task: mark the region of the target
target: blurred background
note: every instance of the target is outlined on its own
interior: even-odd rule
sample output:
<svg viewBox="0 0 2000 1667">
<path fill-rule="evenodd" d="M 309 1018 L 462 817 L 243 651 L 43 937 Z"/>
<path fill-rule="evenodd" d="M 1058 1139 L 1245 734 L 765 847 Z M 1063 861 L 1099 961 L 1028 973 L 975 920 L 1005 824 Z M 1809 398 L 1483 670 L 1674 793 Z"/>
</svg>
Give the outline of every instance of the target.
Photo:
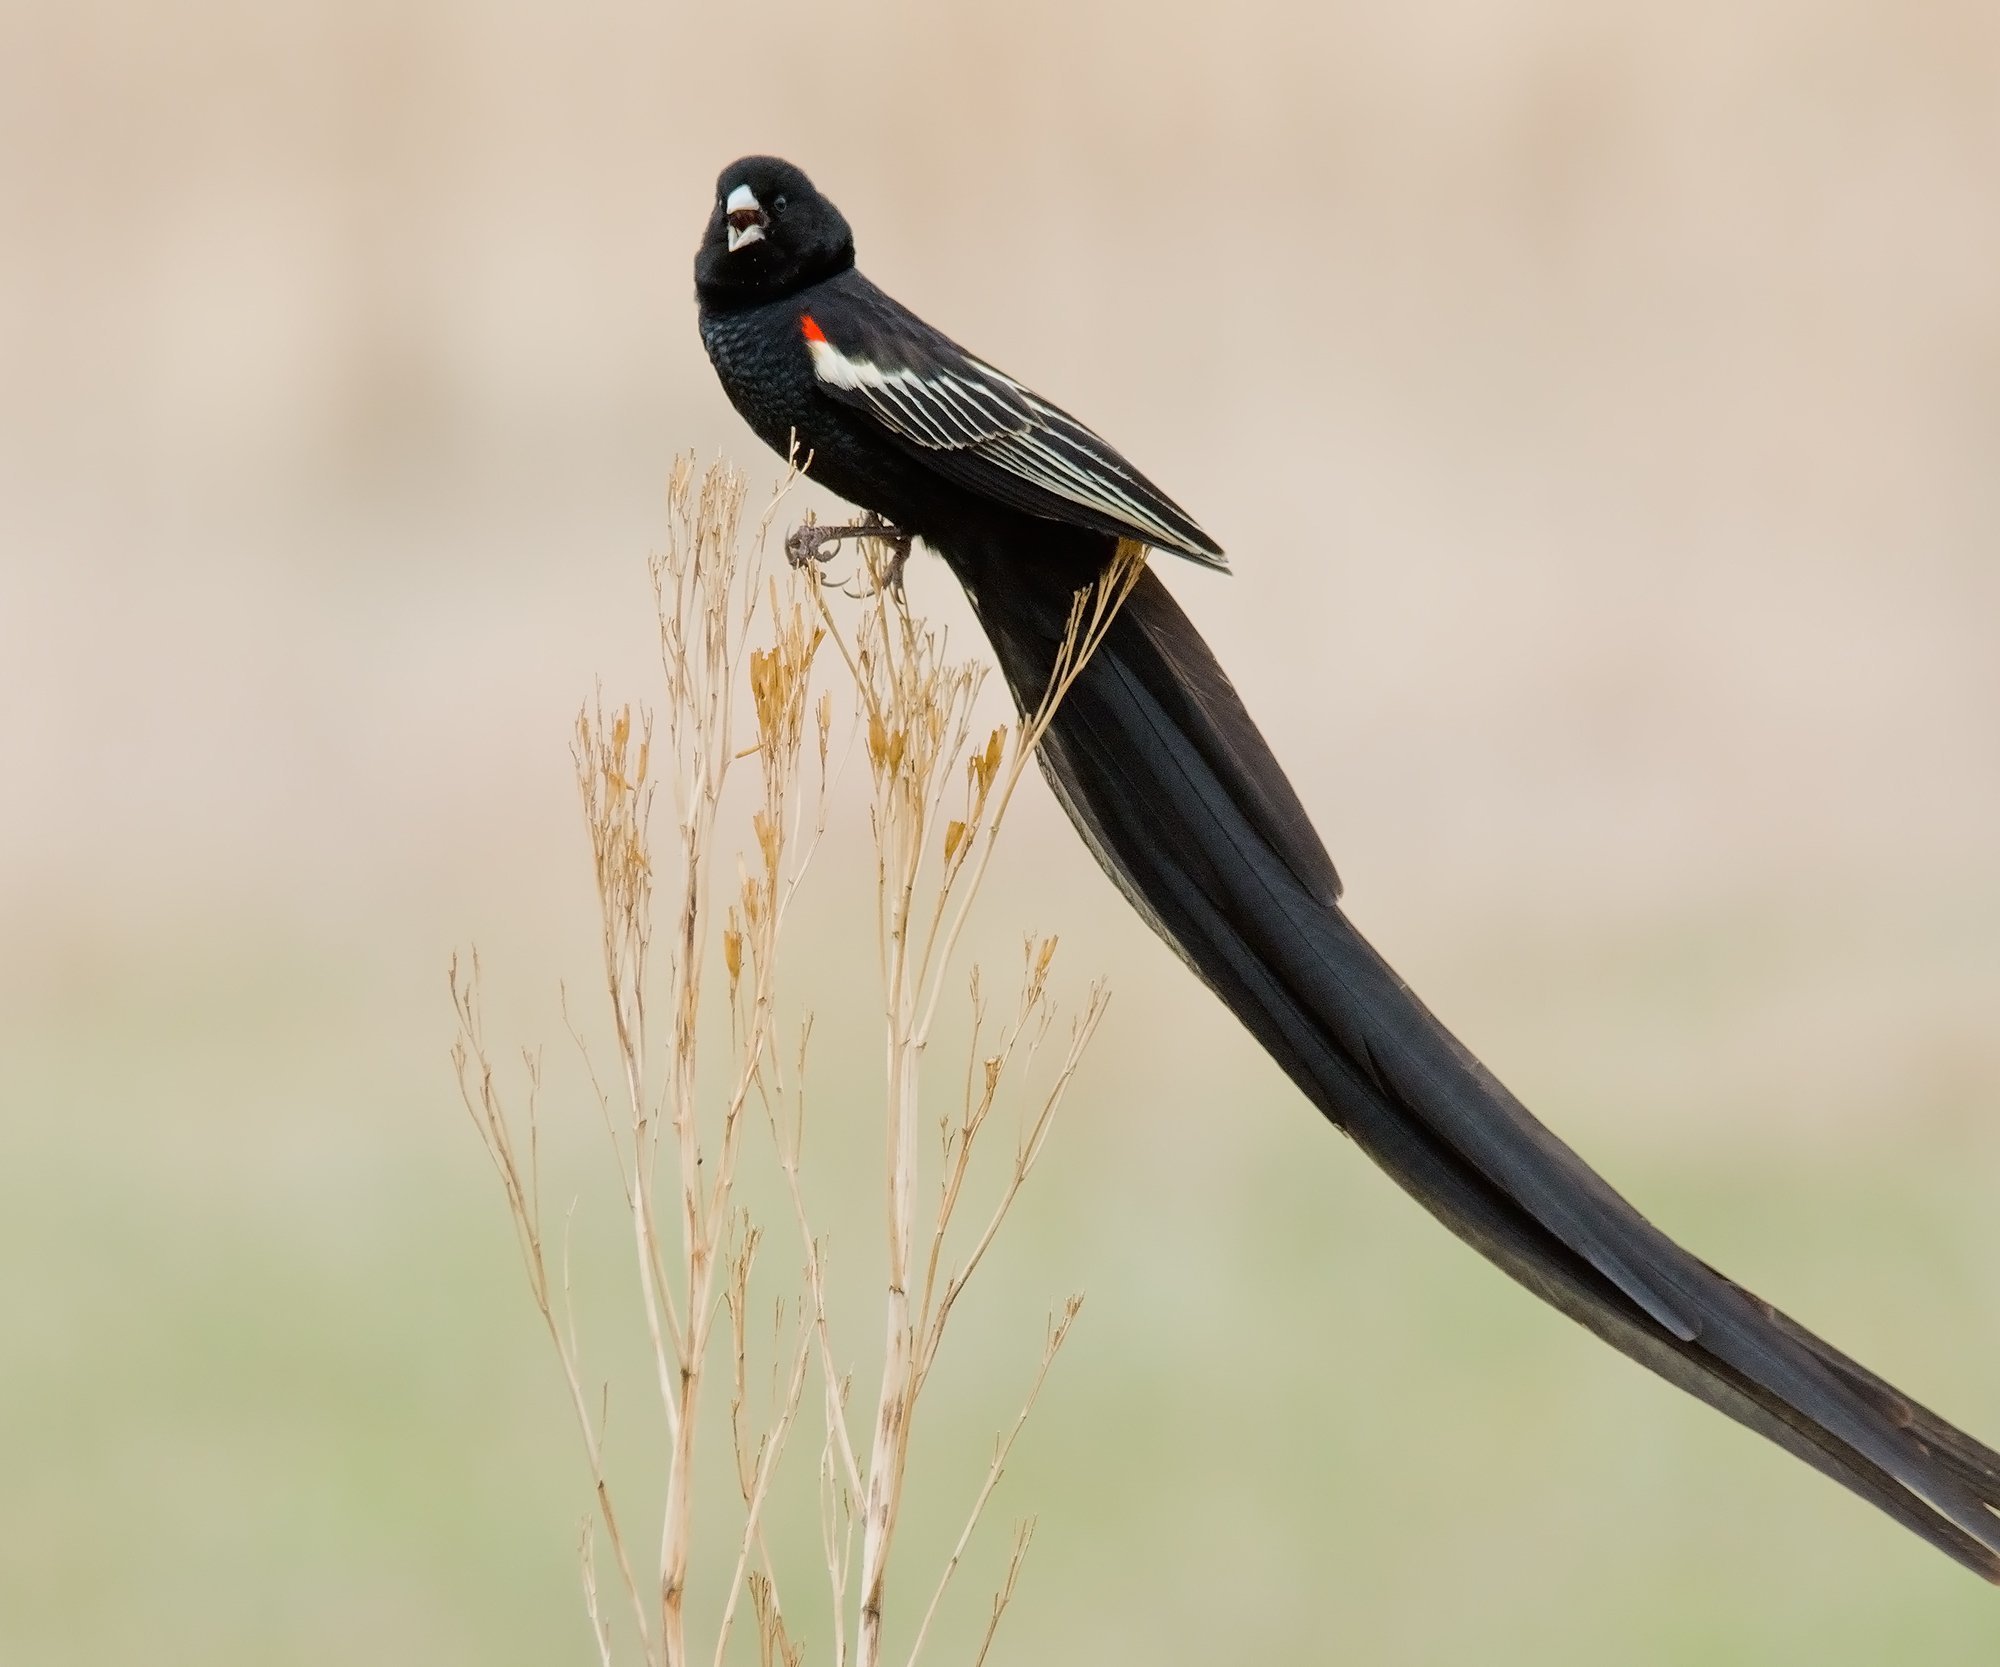
<svg viewBox="0 0 2000 1667">
<path fill-rule="evenodd" d="M 583 1476 L 490 1174 L 450 1086 L 446 957 L 468 941 L 486 952 L 498 1037 L 563 1043 L 556 982 L 589 988 L 594 926 L 567 744 L 578 701 L 653 692 L 646 553 L 662 544 L 668 461 L 687 448 L 774 472 L 718 392 L 695 336 L 689 264 L 719 167 L 752 148 L 798 159 L 851 217 L 871 277 L 1110 436 L 1221 538 L 1236 576 L 1168 573 L 1293 771 L 1371 936 L 1498 1073 L 1667 1229 L 1951 1417 L 2000 1438 L 2000 285 L 2000 12 L 1972 0 L 1631 3 L 797 5 L 11 4 L 0 11 L 0 1660 L 25 1663 L 539 1663 L 588 1659 L 573 1564 Z M 1990 1663 L 2000 1599 L 1885 1519 L 1605 1350 L 1463 1252 L 1326 1129 L 1110 891 L 1037 783 L 994 872 L 987 935 L 1060 928 L 1068 989 L 1107 970 L 1114 1006 L 937 1410 L 936 1522 L 951 1521 L 1030 1368 L 1046 1306 L 1079 1287 L 1090 1300 L 993 1508 L 948 1625 L 974 1636 L 1015 1514 L 1042 1521 L 999 1660 Z M 801 992 L 868 1011 L 848 865 L 792 943 Z M 815 1129 L 828 1175 L 875 1154 L 873 1052 L 830 1054 Z M 911 592 L 969 651 L 978 640 L 954 588 L 920 561 Z M 834 1242 L 874 1253 L 875 1204 L 831 1202 Z M 582 1099 L 550 1105 L 592 1157 Z"/>
</svg>

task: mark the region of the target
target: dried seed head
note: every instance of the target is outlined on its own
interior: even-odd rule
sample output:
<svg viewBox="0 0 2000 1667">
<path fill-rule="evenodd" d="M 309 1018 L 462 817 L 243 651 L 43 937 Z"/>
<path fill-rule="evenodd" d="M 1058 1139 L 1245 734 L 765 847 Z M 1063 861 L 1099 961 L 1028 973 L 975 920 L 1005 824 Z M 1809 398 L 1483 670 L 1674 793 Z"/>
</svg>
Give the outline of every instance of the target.
<svg viewBox="0 0 2000 1667">
<path fill-rule="evenodd" d="M 982 797 L 988 792 L 997 776 L 1004 754 L 1007 731 L 1005 725 L 993 729 L 983 754 L 976 760 L 974 765 Z"/>
<path fill-rule="evenodd" d="M 752 823 L 753 831 L 764 860 L 767 875 L 775 877 L 779 868 L 781 841 L 779 826 L 767 811 L 760 809 L 753 814 Z"/>
</svg>

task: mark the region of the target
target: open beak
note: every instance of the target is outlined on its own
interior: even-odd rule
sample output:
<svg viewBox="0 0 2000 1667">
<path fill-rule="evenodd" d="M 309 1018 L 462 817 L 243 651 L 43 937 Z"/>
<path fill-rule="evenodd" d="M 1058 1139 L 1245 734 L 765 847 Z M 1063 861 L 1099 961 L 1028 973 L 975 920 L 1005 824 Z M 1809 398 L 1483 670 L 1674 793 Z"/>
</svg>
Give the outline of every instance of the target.
<svg viewBox="0 0 2000 1667">
<path fill-rule="evenodd" d="M 748 185 L 739 185 L 730 192 L 724 205 L 728 234 L 727 249 L 731 252 L 764 240 L 768 217 Z"/>
</svg>

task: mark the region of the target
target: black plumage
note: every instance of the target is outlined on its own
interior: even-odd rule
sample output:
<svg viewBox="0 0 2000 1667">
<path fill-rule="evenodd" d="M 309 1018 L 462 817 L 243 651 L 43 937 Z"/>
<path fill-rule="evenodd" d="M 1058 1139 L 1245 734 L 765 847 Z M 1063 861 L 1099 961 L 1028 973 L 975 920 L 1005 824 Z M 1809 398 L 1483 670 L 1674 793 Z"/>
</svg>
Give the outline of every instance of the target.
<svg viewBox="0 0 2000 1667">
<path fill-rule="evenodd" d="M 1334 867 L 1290 785 L 1205 643 L 1151 571 L 1146 571 L 1057 711 L 1039 754 L 1046 777 L 1109 876 L 1322 1111 L 1443 1223 L 1520 1282 L 1642 1364 L 1793 1452 L 1988 1579 L 2000 1581 L 2000 1459 L 1670 1241 L 1544 1127 L 1440 1024 L 1344 916 Z M 1120 537 L 1221 566 L 1220 548 L 1175 504 L 1076 420 L 935 332 L 860 276 L 846 222 L 795 167 L 753 157 L 726 169 L 696 266 L 702 335 L 728 396 L 765 441 L 784 454 L 795 439 L 815 478 L 936 550 L 965 588 L 1019 706 L 1032 708 L 1047 685 L 1077 590 L 1099 583 Z"/>
</svg>

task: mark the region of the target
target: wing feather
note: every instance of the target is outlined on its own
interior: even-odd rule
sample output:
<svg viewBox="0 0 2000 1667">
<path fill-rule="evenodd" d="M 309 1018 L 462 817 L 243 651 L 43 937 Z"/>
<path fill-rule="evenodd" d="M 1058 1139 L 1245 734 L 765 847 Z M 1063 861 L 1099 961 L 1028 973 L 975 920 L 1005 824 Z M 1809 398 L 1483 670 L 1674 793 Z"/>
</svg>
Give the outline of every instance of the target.
<svg viewBox="0 0 2000 1667">
<path fill-rule="evenodd" d="M 924 324 L 857 275 L 835 296 L 822 296 L 800 322 L 818 384 L 831 398 L 866 412 L 921 459 L 946 477 L 1010 507 L 1138 540 L 1218 568 L 1226 565 L 1219 547 L 1185 512 L 1082 423 Z"/>
</svg>

